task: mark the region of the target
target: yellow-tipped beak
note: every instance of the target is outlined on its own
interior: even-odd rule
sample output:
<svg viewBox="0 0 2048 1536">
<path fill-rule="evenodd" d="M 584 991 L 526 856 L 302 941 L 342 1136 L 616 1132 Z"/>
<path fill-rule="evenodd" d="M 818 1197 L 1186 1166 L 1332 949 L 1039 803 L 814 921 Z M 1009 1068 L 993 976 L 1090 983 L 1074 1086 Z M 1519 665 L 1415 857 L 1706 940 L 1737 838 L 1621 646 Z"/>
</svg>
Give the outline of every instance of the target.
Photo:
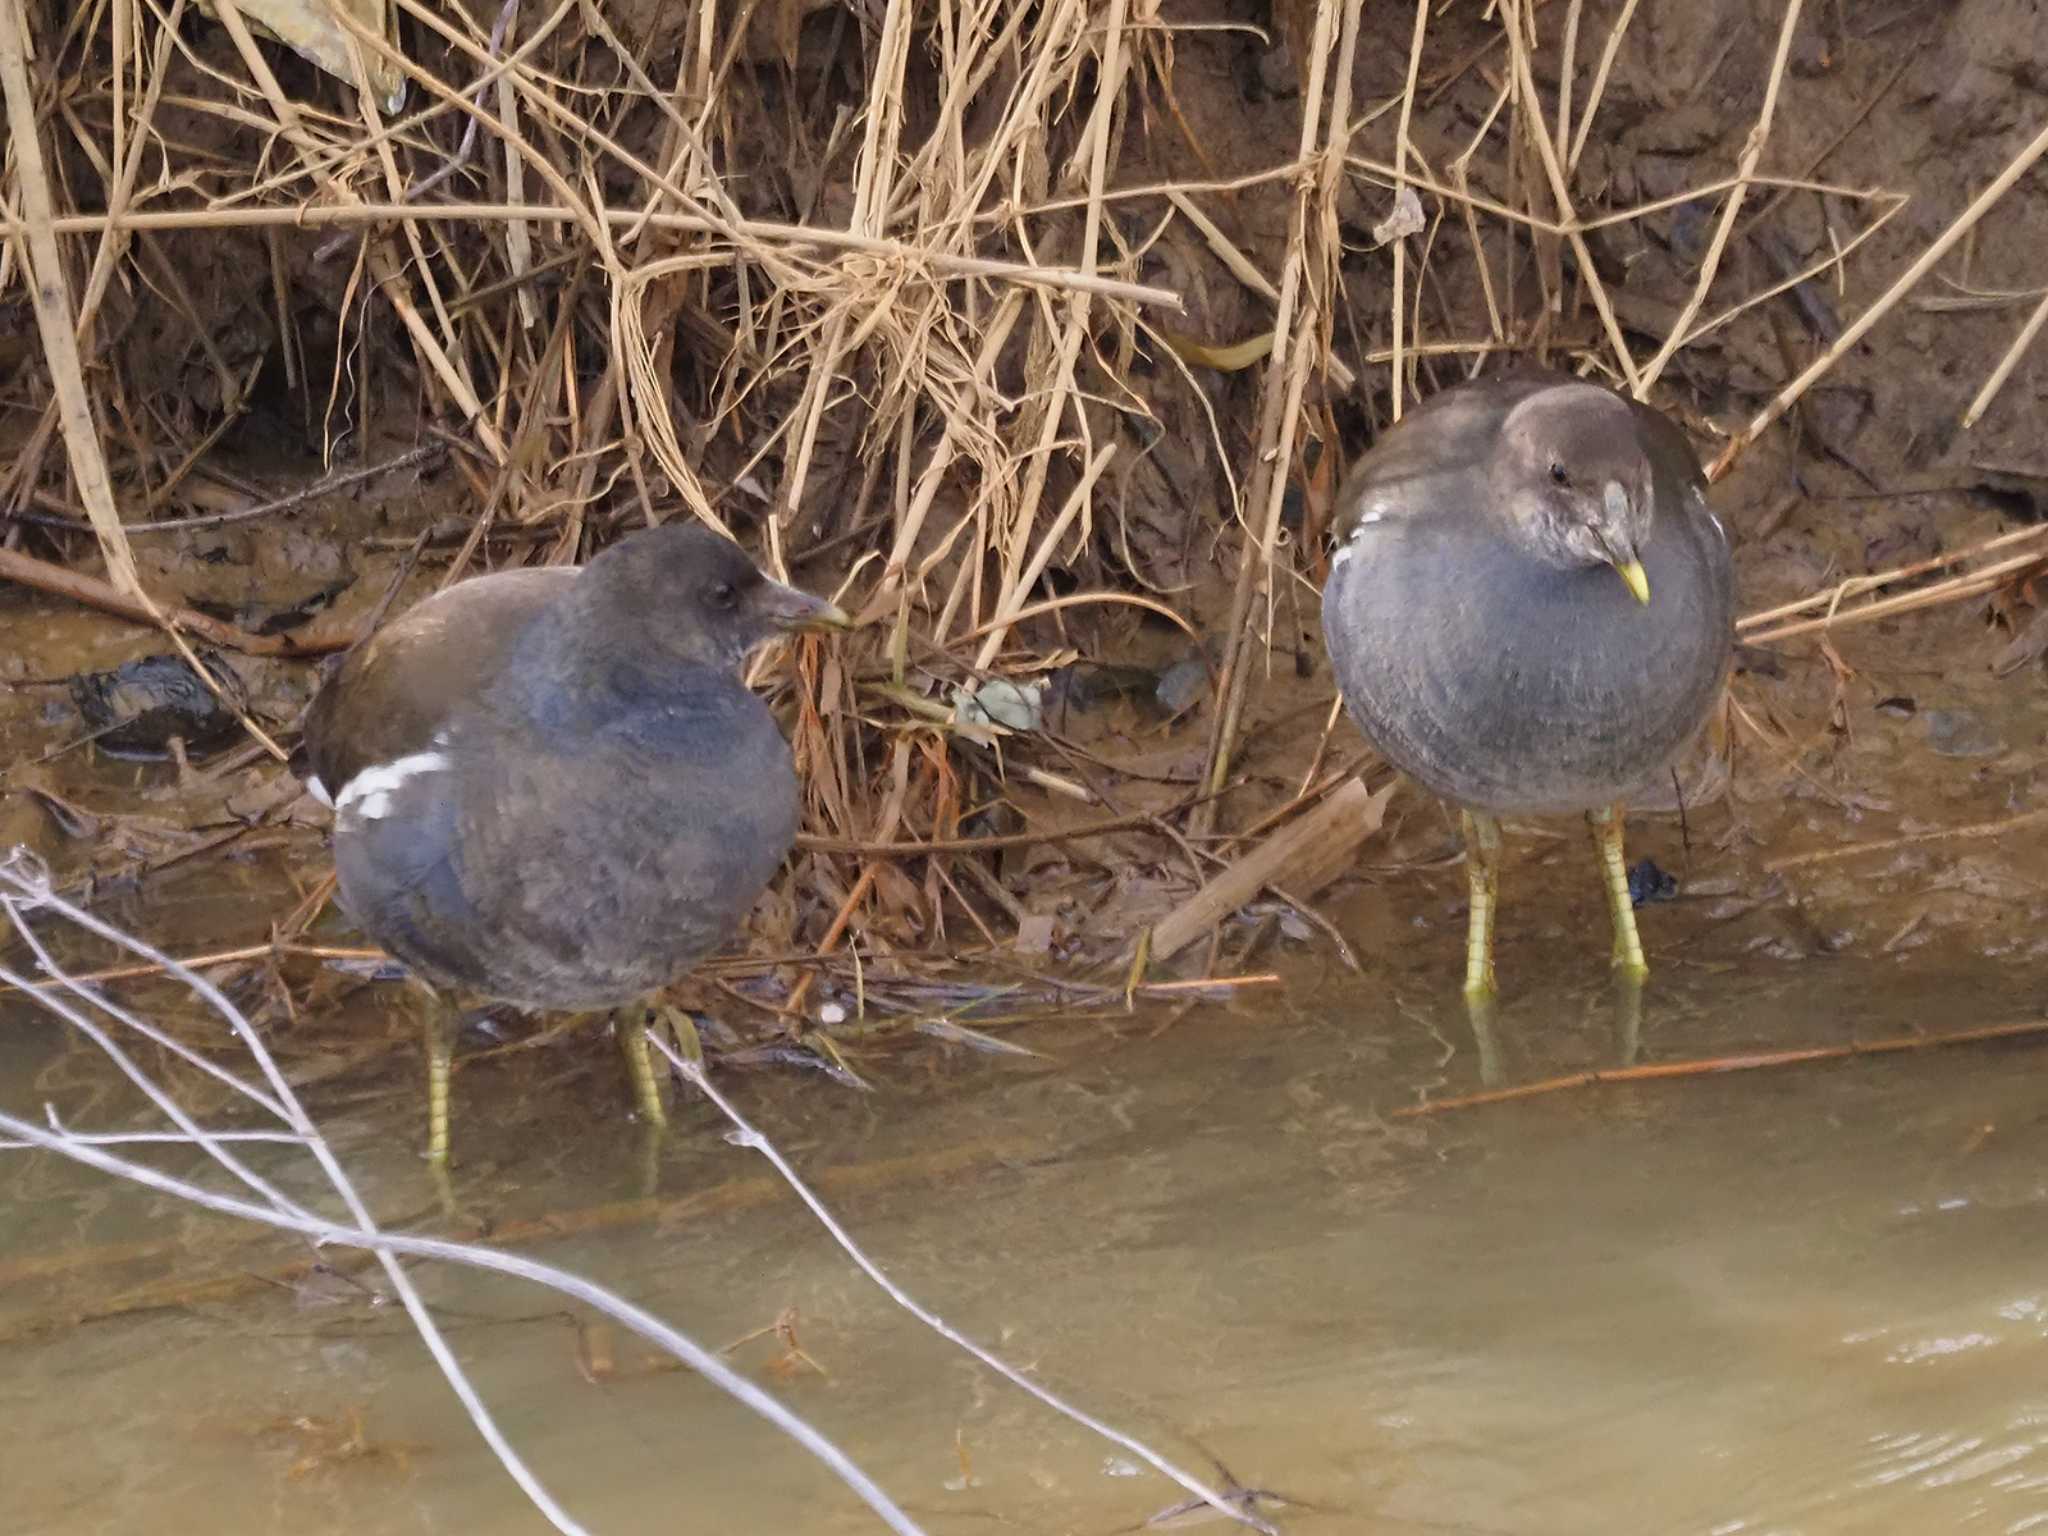
<svg viewBox="0 0 2048 1536">
<path fill-rule="evenodd" d="M 825 599 L 776 582 L 767 581 L 762 584 L 757 602 L 760 609 L 777 628 L 798 632 L 846 631 L 853 628 L 853 621 L 844 611 Z"/>
<path fill-rule="evenodd" d="M 1617 572 L 1639 604 L 1646 605 L 1650 602 L 1650 591 L 1647 575 L 1640 559 L 1614 565 Z"/>
</svg>

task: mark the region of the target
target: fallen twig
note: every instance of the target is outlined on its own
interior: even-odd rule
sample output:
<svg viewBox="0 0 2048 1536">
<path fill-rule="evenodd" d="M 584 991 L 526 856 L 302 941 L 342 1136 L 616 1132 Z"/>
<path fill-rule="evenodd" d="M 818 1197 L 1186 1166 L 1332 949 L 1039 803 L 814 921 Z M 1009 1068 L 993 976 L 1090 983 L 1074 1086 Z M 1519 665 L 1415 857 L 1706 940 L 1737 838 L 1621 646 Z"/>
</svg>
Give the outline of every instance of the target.
<svg viewBox="0 0 2048 1536">
<path fill-rule="evenodd" d="M 1779 873 L 1798 868 L 1912 846 L 1998 835 L 2048 820 L 2048 809 L 2038 809 L 2002 819 L 1928 831 L 1785 856 L 1766 861 L 1763 867 L 1768 873 Z"/>
<path fill-rule="evenodd" d="M 1391 1110 L 1394 1118 L 1410 1118 L 1548 1095 L 1579 1088 L 1723 1074 L 2010 1039 L 2019 1039 L 2048 1034 L 2048 1018 L 1975 1028 L 1942 1034 L 1893 1037 L 1877 1041 L 1793 1049 L 1582 1071 L 1504 1088 L 1480 1091 Z"/>
</svg>

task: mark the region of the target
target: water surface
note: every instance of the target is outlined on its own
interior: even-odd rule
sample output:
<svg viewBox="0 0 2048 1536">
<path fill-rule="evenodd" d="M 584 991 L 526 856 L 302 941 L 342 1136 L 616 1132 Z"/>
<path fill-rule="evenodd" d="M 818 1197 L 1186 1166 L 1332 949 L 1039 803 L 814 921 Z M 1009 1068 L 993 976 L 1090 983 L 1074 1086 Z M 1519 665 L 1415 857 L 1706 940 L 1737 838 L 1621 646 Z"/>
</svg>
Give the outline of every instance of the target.
<svg viewBox="0 0 2048 1536">
<path fill-rule="evenodd" d="M 1195 1469 L 1285 1496 L 1261 1508 L 1286 1531 L 1592 1533 L 2048 1530 L 2048 1138 L 2037 1050 L 2000 1045 L 1566 1093 L 1413 1119 L 1397 1110 L 1481 1087 L 1480 1059 L 1453 990 L 1454 933 L 1434 934 L 1400 971 L 1356 978 L 1325 961 L 1285 960 L 1290 984 L 1184 1014 L 1036 1025 L 1016 1037 L 1045 1058 L 1007 1059 L 926 1043 L 869 1056 L 870 1095 L 786 1071 L 727 1072 L 721 1080 L 811 1176 L 890 1273 L 951 1321 Z M 492 1462 L 375 1279 L 300 1282 L 301 1249 L 32 1154 L 0 1153 L 0 1475 L 11 1532 L 292 1531 L 298 1536 L 544 1529 Z M 457 1198 L 528 1252 L 610 1284 L 716 1346 L 793 1317 L 800 1361 L 770 1336 L 732 1356 L 842 1444 L 934 1533 L 1132 1531 L 1177 1503 L 1179 1490 L 1017 1392 L 888 1305 L 702 1104 L 683 1105 L 652 1186 L 609 1046 L 585 1033 L 457 1075 Z M 541 1477 L 592 1531 L 868 1532 L 881 1526 L 812 1461 L 690 1374 L 644 1369 L 644 1351 L 550 1298 L 491 1277 L 422 1268 L 419 1278 L 476 1378 Z M 1735 963 L 1706 945 L 1671 942 L 1636 1044 L 1646 1061 L 1890 1036 L 2039 1013 L 2023 972 L 1939 958 Z M 1622 1047 L 1595 940 L 1547 944 L 1505 927 L 1497 1059 L 1516 1081 L 1614 1063 Z M 314 1085 L 308 1100 L 383 1219 L 439 1228 L 409 1052 Z M 129 1104 L 99 1066 L 14 1000 L 0 1006 L 0 1097 L 16 1113 L 53 1101 L 73 1124 L 124 1124 Z"/>
</svg>

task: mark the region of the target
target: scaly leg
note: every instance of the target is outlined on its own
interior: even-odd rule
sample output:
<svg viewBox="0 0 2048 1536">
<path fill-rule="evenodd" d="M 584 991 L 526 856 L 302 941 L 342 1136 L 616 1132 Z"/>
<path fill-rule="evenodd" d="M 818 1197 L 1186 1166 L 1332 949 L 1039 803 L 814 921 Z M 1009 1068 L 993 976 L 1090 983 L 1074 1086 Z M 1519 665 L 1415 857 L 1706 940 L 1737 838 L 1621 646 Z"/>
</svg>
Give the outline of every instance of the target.
<svg viewBox="0 0 2048 1536">
<path fill-rule="evenodd" d="M 614 1017 L 629 1077 L 633 1088 L 636 1107 L 644 1123 L 657 1130 L 667 1125 L 667 1114 L 661 1098 L 660 1083 L 654 1069 L 646 1032 L 651 1011 L 646 1005 L 636 1004 L 617 1010 Z"/>
<path fill-rule="evenodd" d="M 450 1084 L 454 1038 L 458 1026 L 454 1009 L 433 990 L 415 978 L 413 984 L 419 997 L 428 1080 L 429 1131 L 427 1158 L 436 1171 L 445 1169 L 449 1160 L 450 1134 Z"/>
<path fill-rule="evenodd" d="M 1493 997 L 1495 990 L 1493 955 L 1494 916 L 1498 898 L 1501 834 L 1496 818 L 1469 810 L 1461 812 L 1469 890 L 1469 918 L 1464 991 L 1468 999 Z"/>
<path fill-rule="evenodd" d="M 1593 833 L 1614 930 L 1613 966 L 1640 980 L 1648 975 L 1648 968 L 1635 921 L 1623 848 L 1623 812 L 1618 805 L 1587 812 Z"/>
</svg>

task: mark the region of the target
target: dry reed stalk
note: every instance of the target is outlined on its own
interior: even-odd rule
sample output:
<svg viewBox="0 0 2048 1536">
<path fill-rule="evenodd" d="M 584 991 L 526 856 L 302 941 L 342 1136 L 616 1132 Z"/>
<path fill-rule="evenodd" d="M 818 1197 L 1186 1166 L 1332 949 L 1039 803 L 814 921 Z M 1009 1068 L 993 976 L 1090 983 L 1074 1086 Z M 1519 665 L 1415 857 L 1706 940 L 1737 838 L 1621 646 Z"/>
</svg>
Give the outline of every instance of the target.
<svg viewBox="0 0 2048 1536">
<path fill-rule="evenodd" d="M 2048 150 L 2048 126 L 2044 126 L 1920 255 L 1856 319 L 1731 440 L 1707 471 L 1710 481 L 1722 478 L 1738 456 L 1847 354 L 1867 332 L 1889 313 L 1920 280 L 1952 250 Z"/>
<path fill-rule="evenodd" d="M 1036 406 L 1037 438 L 1026 472 L 1023 489 L 1003 539 L 997 604 L 999 608 L 1018 604 L 1023 555 L 1053 461 L 1052 451 L 1073 385 L 1075 367 L 1086 336 L 1090 313 L 1089 294 L 1073 293 L 1056 345 L 1050 391 Z M 1076 159 L 1086 155 L 1088 198 L 1083 221 L 1080 267 L 1091 272 L 1096 266 L 1103 216 L 1103 194 L 1113 113 L 1120 97 L 1126 63 L 1124 24 L 1126 0 L 1110 0 L 1095 108 Z M 1001 644 L 1001 633 L 992 633 L 984 642 L 974 666 L 985 671 Z M 1084 415 L 1080 426 L 1085 440 L 1088 429 Z"/>
<path fill-rule="evenodd" d="M 1817 618 L 1790 622 L 1745 633 L 1743 638 L 1750 644 L 1767 644 L 1840 627 L 1948 604 L 1993 592 L 2022 573 L 2041 568 L 2043 556 L 2037 552 L 2004 560 L 1917 591 L 1874 600 L 1845 611 L 1832 611 Z"/>
<path fill-rule="evenodd" d="M 2020 360 L 2048 321 L 2048 296 L 2044 296 L 2031 313 L 1962 416 L 1960 424 L 1967 431 L 1979 422 L 2007 381 Z"/>
<path fill-rule="evenodd" d="M 1812 609 L 1827 610 L 1819 620 L 1797 627 L 1796 634 L 1827 627 L 1839 617 L 1849 623 L 1873 604 L 1843 612 L 1843 604 L 1863 594 L 1981 558 L 1992 553 L 2039 545 L 2048 540 L 2048 526 L 2034 525 L 1989 538 L 1962 549 L 1863 576 L 1849 578 L 1821 592 L 1745 615 L 1738 622 L 1738 634 L 1750 644 L 1786 637 L 1785 621 Z M 1931 587 L 1883 600 L 1914 607 L 1945 600 L 1950 588 L 1967 585 L 1974 587 L 1996 573 L 1994 584 L 2048 556 L 2048 550 L 2033 550 L 2024 557 L 2012 557 Z M 1891 607 L 1886 612 L 1904 611 L 1902 607 Z"/>
<path fill-rule="evenodd" d="M 56 239 L 56 215 L 27 66 L 28 46 L 22 10 L 15 0 L 0 0 L 0 75 L 22 208 L 26 250 L 15 253 L 28 267 L 25 284 L 31 296 L 75 480 L 114 587 L 130 594 L 154 622 L 163 623 L 139 576 L 119 518 L 80 357 L 78 314 L 73 305 L 69 275 Z"/>
<path fill-rule="evenodd" d="M 1543 130 L 1541 104 L 1534 80 L 1529 49 L 1522 29 L 1522 0 L 1499 0 L 1507 37 L 1511 77 L 1518 93 L 1519 119 L 1543 169 L 1554 204 L 1578 265 L 1580 277 L 1597 310 L 1614 360 L 1631 392 L 1639 391 L 1639 381 L 1634 362 L 1578 224 L 1573 202 L 1557 151 Z"/>
<path fill-rule="evenodd" d="M 402 0 L 406 43 L 356 27 L 356 69 L 406 77 L 410 109 L 285 90 L 230 0 L 221 14 L 233 51 L 194 48 L 182 0 L 107 0 L 53 19 L 40 48 L 103 212 L 60 185 L 38 215 L 1 218 L 0 287 L 42 246 L 92 239 L 76 330 L 87 341 L 138 277 L 196 332 L 194 360 L 224 398 L 215 418 L 153 453 L 155 407 L 117 359 L 77 366 L 134 517 L 166 508 L 243 404 L 251 365 L 212 334 L 176 259 L 193 234 L 262 245 L 287 377 L 325 376 L 330 443 L 378 387 L 448 418 L 480 508 L 447 579 L 469 572 L 509 524 L 545 532 L 542 559 L 567 560 L 670 507 L 764 543 L 772 563 L 840 546 L 843 603 L 877 625 L 823 674 L 777 659 L 762 680 L 834 696 L 804 703 L 803 749 L 819 761 L 812 833 L 838 896 L 862 889 L 850 926 L 882 908 L 850 851 L 883 842 L 899 860 L 963 843 L 946 820 L 1022 781 L 1087 795 L 1029 734 L 1005 737 L 1001 757 L 946 734 L 929 738 L 961 783 L 942 807 L 942 773 L 915 777 L 899 803 L 884 765 L 952 683 L 1025 676 L 1120 644 L 1109 604 L 1147 608 L 1225 645 L 1200 794 L 1172 815 L 1209 831 L 1246 725 L 1246 694 L 1296 568 L 1279 517 L 1305 440 L 1337 446 L 1316 390 L 1355 382 L 1330 340 L 1342 314 L 1336 198 L 1343 176 L 1423 199 L 1428 229 L 1375 264 L 1371 325 L 1346 351 L 1401 403 L 1418 376 L 1554 337 L 1561 315 L 1515 315 L 1515 263 L 1546 241 L 1570 247 L 1603 350 L 1567 349 L 1646 391 L 1675 353 L 1851 257 L 1904 203 L 1898 194 L 1815 179 L 1844 129 L 1794 177 L 1761 171 L 1799 0 L 1782 7 L 1775 60 L 1734 174 L 1623 209 L 1600 206 L 1575 178 L 1637 6 L 1625 0 L 1585 77 L 1584 5 L 1505 0 L 1483 47 L 1440 58 L 1461 19 L 1415 7 L 1401 90 L 1354 116 L 1349 99 L 1362 6 L 1342 0 L 1301 7 L 1306 86 L 1288 155 L 1219 177 L 1197 145 L 1171 156 L 1146 138 L 1162 90 L 1171 120 L 1187 133 L 1157 6 L 893 1 L 847 38 L 846 91 L 824 55 L 814 91 L 708 3 L 675 17 L 667 53 L 621 35 L 608 8 L 558 0 L 533 17 Z M 1188 391 L 1202 411 L 1226 525 L 1203 556 L 1229 564 L 1228 611 L 1210 614 L 1144 566 L 1109 498 L 1149 466 L 1125 445 L 1170 387 Z M 1172 225 L 1272 310 L 1272 338 L 1248 431 L 1199 363 L 1158 346 L 1145 376 L 1141 309 L 1178 308 L 1173 287 L 1138 281 Z M 1638 373 L 1585 242 L 1592 232 L 1710 196 L 1724 199 L 1713 251 L 1686 305 Z M 1841 247 L 1707 315 L 1719 252 L 1795 190 L 1879 206 Z M 2013 568 L 1999 564 L 1894 602 L 1841 611 L 1838 622 L 1980 591 Z M 332 310 L 340 333 L 331 362 L 301 357 L 292 330 L 308 307 Z M 1448 163 L 1434 168 L 1417 148 L 1444 126 L 1431 105 L 1456 86 L 1465 94 Z M 1285 199 L 1285 234 L 1260 244 L 1230 218 Z M 1556 34 L 1557 88 L 1537 89 L 1538 15 Z M 2043 308 L 1979 393 L 1987 405 L 2048 310 Z M 33 450 L 0 493 L 25 503 L 41 467 Z M 1826 617 L 1812 606 L 1750 625 L 1757 636 Z M 1477 287 L 1447 294 L 1450 262 L 1473 258 Z M 1795 383 L 1802 390 L 1843 355 L 1844 342 Z M 325 258 L 360 236 L 355 270 Z M 1062 566 L 1081 590 L 1045 599 Z M 911 88 L 930 92 L 931 112 L 904 112 Z M 885 804 L 894 830 L 862 842 Z M 763 75 L 788 102 L 764 112 Z M 63 401 L 38 403 L 50 435 Z M 788 182 L 756 174 L 766 152 Z M 898 691 L 866 685 L 880 666 Z"/>
<path fill-rule="evenodd" d="M 1348 144 L 1349 68 L 1339 73 L 1327 154 L 1321 154 L 1323 101 L 1332 48 L 1337 44 L 1337 0 L 1317 0 L 1297 157 L 1303 166 L 1314 166 L 1317 174 L 1300 178 L 1293 201 L 1268 374 L 1264 385 L 1256 442 L 1255 468 L 1240 518 L 1247 528 L 1224 634 L 1227 651 L 1202 778 L 1205 801 L 1192 818 L 1195 831 L 1207 832 L 1213 824 L 1216 797 L 1227 779 L 1249 675 L 1254 597 L 1262 576 L 1269 585 L 1296 419 L 1311 352 L 1309 338 L 1316 334 L 1314 287 L 1309 274 L 1311 225 L 1321 232 L 1324 219 L 1312 216 L 1334 194 L 1334 181 Z M 1342 19 L 1346 66 L 1355 40 L 1359 0 L 1348 0 Z M 1250 517 L 1255 509 L 1260 513 L 1259 535 L 1252 539 Z M 1334 257 L 1326 251 L 1314 260 L 1333 268 Z"/>
<path fill-rule="evenodd" d="M 1640 0 L 1624 0 L 1624 4 L 1609 31 L 1566 162 L 1567 171 L 1575 171 L 1586 144 L 1597 109 L 1603 99 L 1614 62 Z"/>
<path fill-rule="evenodd" d="M 1417 0 L 1407 69 L 1395 138 L 1394 218 L 1399 218 L 1401 199 L 1406 192 L 1411 120 L 1431 1 Z M 1392 340 L 1390 366 L 1390 416 L 1396 423 L 1401 419 L 1408 386 L 1404 355 L 1406 335 L 1405 292 L 1407 245 L 1406 235 L 1397 232 L 1393 240 L 1390 322 Z M 1569 101 L 1568 91 L 1560 97 L 1560 139 Z M 1579 0 L 1573 0 L 1572 15 L 1575 26 Z"/>
<path fill-rule="evenodd" d="M 1775 52 L 1758 115 L 1747 138 L 1738 165 L 1736 186 L 1730 191 L 1700 267 L 1695 286 L 1676 323 L 1635 382 L 1633 393 L 1643 401 L 1674 354 L 1689 338 L 1689 327 L 1707 298 L 1727 246 L 1768 139 L 1775 114 L 1780 87 L 1784 79 L 1803 0 L 1786 0 Z"/>
</svg>

